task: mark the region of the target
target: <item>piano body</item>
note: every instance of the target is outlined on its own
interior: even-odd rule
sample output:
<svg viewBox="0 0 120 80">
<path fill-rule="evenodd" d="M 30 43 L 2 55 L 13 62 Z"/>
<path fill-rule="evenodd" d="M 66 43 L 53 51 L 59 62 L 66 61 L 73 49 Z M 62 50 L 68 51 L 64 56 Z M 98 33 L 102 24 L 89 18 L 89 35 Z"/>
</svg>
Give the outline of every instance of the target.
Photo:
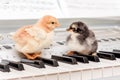
<svg viewBox="0 0 120 80">
<path fill-rule="evenodd" d="M 120 58 L 118 57 L 120 53 L 119 51 L 120 49 L 120 20 L 115 18 L 59 18 L 60 24 L 61 22 L 61 27 L 55 30 L 55 34 L 54 41 L 50 48 L 46 49 L 43 50 L 43 59 L 47 59 L 53 58 L 52 60 L 56 59 L 55 55 L 59 56 L 57 57 L 62 56 L 66 53 L 67 49 L 65 45 L 65 41 L 68 34 L 66 31 L 66 28 L 74 21 L 82 21 L 86 23 L 89 27 L 91 29 L 95 32 L 98 42 L 98 52 L 101 51 L 105 51 L 109 52 L 106 54 L 108 54 L 114 50 L 114 53 L 118 53 L 118 56 L 116 56 L 116 54 L 109 55 L 107 56 L 103 54 L 102 56 L 98 55 L 98 57 L 99 61 L 95 61 L 88 58 L 90 57 L 87 57 L 88 62 L 84 63 L 83 62 L 79 62 L 77 58 L 70 58 L 70 60 L 64 56 L 64 58 L 60 59 L 62 61 L 56 60 L 59 66 L 43 65 L 46 67 L 38 68 L 33 65 L 32 66 L 21 62 L 21 55 L 16 51 L 14 47 L 14 43 L 11 39 L 11 33 L 15 31 L 15 30 L 23 25 L 35 23 L 36 19 L 26 20 L 1 20 L 0 23 L 0 30 L 1 34 L 0 41 L 0 80 L 75 80 L 89 80 L 103 78 L 107 77 L 120 76 Z M 19 64 L 17 63 L 18 61 L 20 65 L 21 64 L 23 69 L 20 70 L 13 68 L 17 66 L 14 64 Z M 76 62 L 71 64 L 71 63 L 64 62 L 64 60 L 72 62 L 72 61 L 76 61 Z M 9 64 L 5 65 L 7 64 L 1 61 L 6 60 L 10 63 Z M 34 62 L 30 61 L 28 61 L 28 63 L 33 63 L 34 65 Z M 48 64 L 49 64 L 49 60 L 48 59 Z M 110 58 L 114 58 L 113 60 Z M 43 60 L 43 64 L 44 64 L 44 60 Z"/>
</svg>

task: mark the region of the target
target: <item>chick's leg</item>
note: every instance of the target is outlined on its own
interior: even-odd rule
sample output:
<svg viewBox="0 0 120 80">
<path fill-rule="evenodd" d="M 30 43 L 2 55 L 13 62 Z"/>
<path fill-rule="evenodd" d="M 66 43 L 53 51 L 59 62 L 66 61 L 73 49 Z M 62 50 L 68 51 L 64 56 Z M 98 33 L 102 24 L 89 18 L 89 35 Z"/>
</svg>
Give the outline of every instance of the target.
<svg viewBox="0 0 120 80">
<path fill-rule="evenodd" d="M 25 55 L 27 59 L 33 60 L 37 58 L 38 57 L 40 57 L 41 52 L 38 52 L 30 54 L 28 53 L 24 53 L 24 55 Z"/>
<path fill-rule="evenodd" d="M 91 54 L 93 55 L 91 56 L 96 56 L 98 54 L 95 52 Z"/>
<path fill-rule="evenodd" d="M 36 58 L 41 56 L 41 52 L 38 52 L 34 53 L 33 57 Z"/>
<path fill-rule="evenodd" d="M 34 59 L 33 54 L 25 53 L 23 54 L 25 55 L 27 59 L 34 60 L 35 58 Z"/>
<path fill-rule="evenodd" d="M 66 55 L 73 55 L 75 51 L 70 51 L 66 53 L 68 54 Z"/>
</svg>

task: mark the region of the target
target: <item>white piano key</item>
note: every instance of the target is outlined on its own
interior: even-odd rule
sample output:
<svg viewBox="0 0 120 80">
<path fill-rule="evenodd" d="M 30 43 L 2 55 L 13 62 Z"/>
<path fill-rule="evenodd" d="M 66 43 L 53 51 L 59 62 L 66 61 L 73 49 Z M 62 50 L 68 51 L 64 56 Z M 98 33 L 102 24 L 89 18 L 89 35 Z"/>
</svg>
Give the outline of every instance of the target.
<svg viewBox="0 0 120 80">
<path fill-rule="evenodd" d="M 0 79 L 4 79 L 2 80 L 9 79 L 18 79 L 18 77 L 19 79 L 18 74 L 14 73 L 16 72 L 12 70 L 10 70 L 14 72 L 1 72 L 0 73 Z"/>
<path fill-rule="evenodd" d="M 103 70 L 103 77 L 109 77 L 113 75 L 112 71 L 114 70 L 110 67 L 104 67 Z"/>
<path fill-rule="evenodd" d="M 120 72 L 117 71 L 120 70 L 120 59 L 116 58 L 116 60 L 108 60 L 102 59 L 100 60 L 106 62 L 104 63 L 109 63 L 110 65 L 111 66 L 112 66 L 112 76 L 119 75 L 120 73 Z M 107 70 L 107 69 L 103 69 L 106 70 Z M 117 74 L 115 73 L 118 72 Z M 109 69 L 108 69 L 108 70 L 109 70 Z M 111 69 L 110 69 L 110 70 L 111 70 Z"/>
<path fill-rule="evenodd" d="M 120 75 L 120 71 L 119 73 L 120 69 L 120 59 L 118 58 L 115 59 L 117 60 L 103 60 L 107 63 L 108 63 L 112 64 L 110 65 L 113 66 L 113 76 L 115 76 Z"/>
<path fill-rule="evenodd" d="M 70 80 L 75 80 L 73 79 L 78 80 L 82 80 L 82 72 L 80 71 L 71 71 L 70 76 Z"/>
<path fill-rule="evenodd" d="M 57 66 L 59 67 L 54 67 L 45 65 L 46 68 L 40 69 L 36 68 L 35 77 L 34 75 L 35 80 L 38 79 L 39 79 L 39 76 L 40 78 L 42 74 L 43 75 L 46 77 L 41 79 L 45 80 L 58 80 L 58 77 L 61 73 L 62 76 L 65 72 L 67 76 L 68 74 L 69 76 L 69 70 L 62 68 L 64 67 Z M 41 74 L 41 71 L 45 73 L 43 73 Z M 68 78 L 70 77 L 65 77 Z M 44 76 L 42 76 L 42 77 L 43 77 Z M 68 80 L 68 79 L 67 78 L 67 80 Z"/>
<path fill-rule="evenodd" d="M 71 71 L 76 71 L 86 69 L 90 68 L 89 64 L 80 63 L 72 65 L 73 64 L 61 63 L 63 62 L 58 62 L 62 68 L 63 67 L 64 67 L 70 70 Z"/>
<path fill-rule="evenodd" d="M 120 65 L 118 66 L 114 66 L 113 69 L 113 76 L 117 76 L 120 75 Z"/>
<path fill-rule="evenodd" d="M 91 68 L 90 64 L 79 63 L 76 65 L 71 65 L 69 64 L 65 65 L 68 69 L 69 67 L 71 71 L 71 75 L 75 75 L 76 74 L 75 78 L 74 76 L 71 76 L 71 80 L 74 80 L 76 78 L 78 80 L 85 80 L 92 79 L 92 77 L 90 76 L 92 76 L 91 72 L 92 70 L 92 66 Z M 85 75 L 88 75 L 86 79 Z M 64 64 L 63 63 L 63 65 L 64 65 Z M 78 73 L 79 73 L 79 74 L 78 75 Z"/>
<path fill-rule="evenodd" d="M 30 70 L 33 70 L 34 73 L 33 78 L 34 76 L 34 80 L 49 80 L 47 79 L 51 80 L 52 79 L 57 80 L 57 74 L 58 70 L 57 73 L 55 69 L 47 68 L 49 67 L 43 68 L 38 68 L 32 67 L 34 68 Z"/>
<path fill-rule="evenodd" d="M 89 68 L 86 70 L 83 69 L 82 72 L 84 71 L 85 72 L 81 74 L 88 74 L 89 75 L 86 79 L 85 75 L 82 75 L 82 80 L 86 80 L 93 79 L 97 78 L 102 77 L 102 69 L 103 65 L 99 62 L 95 62 L 89 61 L 89 62 L 86 66 Z M 98 65 L 99 65 L 99 66 L 98 67 Z"/>
<path fill-rule="evenodd" d="M 46 76 L 46 80 L 58 80 L 58 74 L 56 73 L 54 74 L 49 74 Z"/>
<path fill-rule="evenodd" d="M 92 79 L 95 79 L 102 78 L 102 68 L 96 68 L 92 69 Z"/>
<path fill-rule="evenodd" d="M 46 80 L 46 76 L 44 75 L 39 76 L 41 75 L 37 76 L 36 77 L 35 75 L 34 80 Z"/>
<path fill-rule="evenodd" d="M 111 64 L 112 68 L 112 76 L 115 76 L 120 75 L 120 72 L 118 72 L 120 69 L 120 59 L 118 58 L 115 59 L 117 60 L 104 60 L 104 62 L 109 63 Z M 101 58 L 101 60 L 102 60 L 102 59 Z"/>
<path fill-rule="evenodd" d="M 33 67 L 25 64 L 23 64 L 24 68 L 26 69 L 23 71 L 22 72 L 18 72 L 19 76 L 21 79 L 28 79 L 29 80 L 29 78 L 33 79 L 34 75 L 36 75 L 36 72 L 37 70 L 36 70 L 36 67 Z M 44 72 L 42 72 L 42 69 L 41 72 L 38 73 L 43 74 Z M 41 68 L 40 69 L 41 69 Z M 21 75 L 22 74 L 22 75 Z"/>
<path fill-rule="evenodd" d="M 76 80 L 87 80 L 87 79 L 91 79 L 91 68 L 90 68 L 89 64 L 83 64 L 83 63 L 79 63 L 75 65 L 71 65 L 71 64 L 65 64 L 65 63 L 61 63 L 61 62 L 59 62 L 60 66 L 66 67 L 65 68 L 70 69 L 71 71 L 70 71 L 70 75 L 73 75 L 76 74 L 76 76 L 79 76 Z M 70 79 L 73 80 L 76 78 L 72 76 L 70 76 Z M 86 77 L 84 77 L 85 76 L 84 73 L 86 73 L 86 75 L 90 75 L 90 76 L 87 77 L 87 79 L 86 79 Z M 80 73 L 79 75 L 78 73 Z M 83 75 L 82 74 L 83 74 Z M 80 77 L 80 78 L 79 77 Z"/>
<path fill-rule="evenodd" d="M 58 67 L 51 67 L 51 66 L 46 66 L 46 68 L 49 68 L 50 71 L 50 73 L 47 72 L 46 78 L 47 77 L 47 80 L 50 80 L 50 78 L 51 78 L 51 80 L 53 80 L 53 78 L 50 77 L 54 77 L 54 80 L 58 80 L 59 79 L 59 80 L 64 80 L 65 79 L 65 80 L 69 80 L 69 78 L 70 76 L 69 75 L 71 75 L 69 74 L 70 70 L 62 66 L 59 65 Z M 54 74 L 54 75 L 51 75 L 51 74 Z"/>
<path fill-rule="evenodd" d="M 111 70 L 113 68 L 112 67 L 110 63 L 104 63 L 106 62 L 99 60 L 101 61 L 96 63 L 96 62 L 89 61 L 89 66 L 91 66 L 92 70 L 92 79 L 101 78 L 99 77 L 104 77 L 103 73 L 106 74 L 107 74 L 107 68 L 110 66 Z M 111 71 L 110 69 L 110 73 L 112 73 L 112 70 Z M 106 68 L 106 70 L 103 69 Z M 99 73 L 98 74 L 98 72 L 99 72 Z M 110 76 L 111 76 L 111 75 L 110 74 Z"/>
<path fill-rule="evenodd" d="M 61 80 L 65 80 L 67 77 L 67 80 L 74 80 L 70 78 L 72 77 L 71 76 L 72 74 L 73 76 L 72 71 L 76 71 L 74 66 L 76 65 L 67 64 L 67 63 L 58 62 L 61 67 L 65 69 L 68 69 L 69 71 L 69 73 L 63 72 L 65 73 L 59 73 L 59 79 Z M 75 72 L 74 73 L 75 75 Z M 77 74 L 76 75 L 77 77 Z M 77 79 L 76 78 L 76 80 L 77 80 Z"/>
<path fill-rule="evenodd" d="M 59 73 L 59 78 L 58 76 L 59 80 L 70 80 L 70 74 L 67 72 L 62 72 L 64 73 Z"/>
<path fill-rule="evenodd" d="M 20 78 L 20 80 L 34 80 L 34 78 L 32 77 L 23 77 L 25 78 Z"/>
<path fill-rule="evenodd" d="M 101 67 L 102 73 L 102 77 L 111 76 L 112 76 L 112 66 L 109 64 L 101 62 L 102 63 L 104 63 L 100 65 Z"/>
<path fill-rule="evenodd" d="M 82 70 L 82 79 L 80 80 L 91 80 L 92 78 L 92 71 L 89 69 L 85 69 L 87 70 Z"/>
<path fill-rule="evenodd" d="M 82 76 L 81 76 L 83 80 L 92 79 L 102 77 L 104 76 L 102 74 L 104 66 L 105 68 L 109 66 L 110 66 L 110 64 L 102 62 L 91 62 L 90 60 L 89 64 L 78 63 L 78 65 L 73 65 L 62 63 L 61 64 L 68 68 L 70 68 L 71 72 L 72 75 L 72 71 L 75 72 L 73 71 L 80 72 L 82 71 Z M 87 78 L 84 76 L 84 74 L 89 75 Z M 112 67 L 111 66 L 111 68 L 112 68 Z M 104 72 L 105 74 L 105 71 Z M 112 74 L 112 71 L 111 72 Z M 99 73 L 98 74 L 98 72 L 99 72 Z M 74 72 L 74 74 L 75 74 L 75 73 Z M 79 76 L 79 75 L 78 74 L 78 76 Z"/>
</svg>

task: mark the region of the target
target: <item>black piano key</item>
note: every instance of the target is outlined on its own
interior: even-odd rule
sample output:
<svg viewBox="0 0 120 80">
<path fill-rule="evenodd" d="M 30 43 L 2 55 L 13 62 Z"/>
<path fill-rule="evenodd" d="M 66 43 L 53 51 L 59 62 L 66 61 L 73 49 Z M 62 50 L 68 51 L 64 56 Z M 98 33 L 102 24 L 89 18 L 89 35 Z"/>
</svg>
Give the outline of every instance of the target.
<svg viewBox="0 0 120 80">
<path fill-rule="evenodd" d="M 79 62 L 85 63 L 89 63 L 88 59 L 86 58 L 88 57 L 74 55 L 62 55 L 64 56 L 73 57 L 74 58 Z"/>
<path fill-rule="evenodd" d="M 55 59 L 59 61 L 71 64 L 77 64 L 77 62 L 75 58 L 71 58 L 71 57 L 64 56 L 52 55 L 52 57 L 50 58 Z"/>
<path fill-rule="evenodd" d="M 107 42 L 108 41 L 110 40 L 106 39 L 102 39 L 102 40 Z"/>
<path fill-rule="evenodd" d="M 55 42 L 61 45 L 64 45 L 64 43 L 62 42 Z"/>
<path fill-rule="evenodd" d="M 47 50 L 51 48 L 43 48 Z"/>
<path fill-rule="evenodd" d="M 24 70 L 23 64 L 22 64 L 19 62 L 10 61 L 6 60 L 2 60 L 3 63 L 7 63 L 10 67 L 10 68 L 14 68 L 13 69 L 21 71 Z"/>
<path fill-rule="evenodd" d="M 97 42 L 101 42 L 101 40 L 97 40 Z"/>
<path fill-rule="evenodd" d="M 0 71 L 5 72 L 10 72 L 10 70 L 9 65 L 4 63 L 0 63 Z"/>
<path fill-rule="evenodd" d="M 110 54 L 99 52 L 96 54 L 101 58 L 112 60 L 116 60 L 116 59 L 114 54 Z"/>
<path fill-rule="evenodd" d="M 108 38 L 111 39 L 109 40 L 116 41 L 116 39 L 112 38 Z"/>
<path fill-rule="evenodd" d="M 120 50 L 116 49 L 113 49 L 113 52 L 120 52 Z"/>
<path fill-rule="evenodd" d="M 35 58 L 38 60 L 42 60 L 45 64 L 55 67 L 59 66 L 57 61 L 55 59 L 51 59 L 39 57 L 40 58 Z"/>
<path fill-rule="evenodd" d="M 8 49 L 12 49 L 12 47 L 7 45 L 3 45 L 4 48 Z"/>
<path fill-rule="evenodd" d="M 116 39 L 120 40 L 120 38 L 118 36 Z"/>
<path fill-rule="evenodd" d="M 88 58 L 88 60 L 96 62 L 100 62 L 100 61 L 98 56 L 88 55 L 80 54 L 76 52 L 75 51 L 75 55 L 82 56 L 84 56 Z"/>
<path fill-rule="evenodd" d="M 44 63 L 42 61 L 38 60 L 33 60 L 25 59 L 21 59 L 21 63 L 23 63 L 37 68 L 45 68 Z"/>
<path fill-rule="evenodd" d="M 116 56 L 114 57 L 120 58 L 120 52 L 116 52 L 104 51 L 98 51 L 100 52 L 110 54 L 114 54 Z"/>
</svg>

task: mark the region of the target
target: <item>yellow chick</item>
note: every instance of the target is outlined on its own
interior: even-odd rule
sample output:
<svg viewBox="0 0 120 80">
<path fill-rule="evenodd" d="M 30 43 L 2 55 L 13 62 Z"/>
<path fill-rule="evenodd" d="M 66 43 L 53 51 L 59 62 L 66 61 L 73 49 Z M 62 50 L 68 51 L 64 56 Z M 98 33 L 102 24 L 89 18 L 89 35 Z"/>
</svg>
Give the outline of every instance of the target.
<svg viewBox="0 0 120 80">
<path fill-rule="evenodd" d="M 14 35 L 12 37 L 15 42 L 15 47 L 19 52 L 23 53 L 26 57 L 26 58 L 30 59 L 34 59 L 38 57 L 40 57 L 41 51 L 44 48 L 49 47 L 52 41 L 52 37 L 54 34 L 53 30 L 57 27 L 60 26 L 59 22 L 58 21 L 55 17 L 47 15 L 48 16 L 45 16 L 41 19 L 35 24 L 22 27 L 16 31 Z"/>
</svg>

